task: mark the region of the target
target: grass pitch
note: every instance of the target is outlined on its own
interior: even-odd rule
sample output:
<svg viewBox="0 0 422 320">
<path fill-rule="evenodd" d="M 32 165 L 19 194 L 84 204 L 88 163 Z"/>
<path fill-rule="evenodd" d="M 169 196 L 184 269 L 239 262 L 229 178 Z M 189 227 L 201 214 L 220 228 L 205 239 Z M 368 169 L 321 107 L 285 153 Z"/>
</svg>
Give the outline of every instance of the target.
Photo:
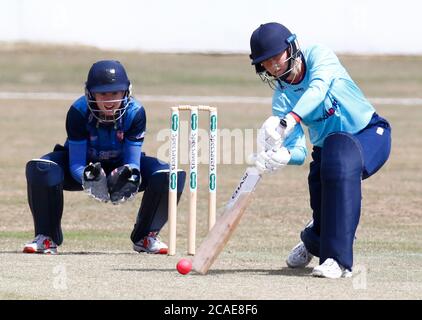
<svg viewBox="0 0 422 320">
<path fill-rule="evenodd" d="M 339 280 L 315 279 L 309 276 L 316 259 L 304 270 L 287 269 L 284 261 L 289 251 L 298 241 L 300 231 L 311 216 L 307 186 L 307 175 L 310 157 L 302 167 L 289 167 L 271 176 L 266 176 L 258 187 L 253 201 L 228 245 L 206 276 L 191 274 L 184 277 L 176 272 L 175 265 L 186 252 L 186 219 L 188 208 L 188 189 L 184 194 L 179 207 L 177 255 L 173 257 L 138 254 L 132 251 L 129 237 L 140 204 L 141 194 L 132 202 L 119 206 L 97 203 L 81 192 L 66 192 L 63 220 L 64 242 L 57 256 L 25 255 L 20 253 L 23 243 L 33 238 L 33 224 L 26 198 L 25 163 L 52 150 L 55 143 L 62 143 L 65 138 L 64 120 L 71 101 L 15 100 L 0 100 L 2 113 L 0 143 L 0 299 L 420 299 L 422 295 L 422 173 L 420 161 L 422 154 L 421 128 L 422 106 L 376 105 L 379 113 L 391 122 L 393 130 L 393 146 L 390 160 L 380 172 L 363 183 L 363 197 L 362 214 L 355 245 L 355 270 L 353 278 Z M 143 95 L 226 95 L 270 97 L 272 92 L 255 76 L 246 55 L 191 55 L 108 52 L 87 48 L 39 47 L 15 45 L 0 48 L 0 91 L 81 93 L 89 66 L 97 59 L 114 58 L 123 62 L 134 85 L 135 96 L 141 100 Z M 366 57 L 340 56 L 355 80 L 368 97 L 420 97 L 422 57 Z M 235 130 L 257 129 L 270 113 L 270 105 L 231 103 L 218 103 L 219 129 Z M 144 102 L 148 118 L 148 133 L 144 147 L 147 154 L 155 155 L 164 142 L 157 140 L 158 133 L 168 128 L 170 102 Z M 218 169 L 218 208 L 222 208 L 232 192 L 247 164 L 221 164 Z M 207 166 L 200 167 L 200 185 L 198 207 L 198 244 L 206 234 L 207 195 L 206 180 Z M 164 241 L 168 237 L 166 226 L 161 234 Z"/>
</svg>

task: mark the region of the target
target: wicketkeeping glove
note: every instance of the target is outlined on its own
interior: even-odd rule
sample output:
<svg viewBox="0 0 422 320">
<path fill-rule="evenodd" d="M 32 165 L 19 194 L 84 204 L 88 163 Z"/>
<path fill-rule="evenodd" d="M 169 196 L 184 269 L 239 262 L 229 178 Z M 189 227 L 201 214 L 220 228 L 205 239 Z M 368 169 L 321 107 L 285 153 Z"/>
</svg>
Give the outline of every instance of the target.
<svg viewBox="0 0 422 320">
<path fill-rule="evenodd" d="M 90 196 L 97 200 L 102 202 L 106 202 L 110 200 L 107 184 L 107 180 L 106 175 L 99 162 L 95 163 L 95 164 L 91 163 L 85 167 L 82 178 L 82 185 L 85 192 Z"/>
<path fill-rule="evenodd" d="M 133 198 L 138 191 L 139 186 L 141 182 L 141 176 L 139 170 L 135 168 L 131 168 L 127 165 L 124 165 L 113 170 L 107 179 L 108 190 L 110 194 L 110 198 L 113 204 L 118 204 L 124 202 Z"/>
</svg>

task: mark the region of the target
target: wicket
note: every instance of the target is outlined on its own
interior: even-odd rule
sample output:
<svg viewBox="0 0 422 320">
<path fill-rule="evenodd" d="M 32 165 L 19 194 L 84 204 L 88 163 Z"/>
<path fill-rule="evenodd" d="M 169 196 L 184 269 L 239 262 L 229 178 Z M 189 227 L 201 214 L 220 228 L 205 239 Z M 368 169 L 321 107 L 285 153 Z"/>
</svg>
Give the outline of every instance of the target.
<svg viewBox="0 0 422 320">
<path fill-rule="evenodd" d="M 188 246 L 187 253 L 190 255 L 195 255 L 196 228 L 197 190 L 198 140 L 198 127 L 199 111 L 205 111 L 209 112 L 209 193 L 208 216 L 208 225 L 209 231 L 213 226 L 216 219 L 216 212 L 217 152 L 217 109 L 214 107 L 198 105 L 193 106 L 189 105 L 181 105 L 176 107 L 171 107 L 171 124 L 170 147 L 169 153 L 170 159 L 169 184 L 169 203 L 168 212 L 169 234 L 169 246 L 168 255 L 175 255 L 176 251 L 176 236 L 177 214 L 177 181 L 178 159 L 179 121 L 179 111 L 190 111 L 189 165 L 190 165 L 189 179 L 190 191 L 189 209 L 188 226 Z"/>
</svg>

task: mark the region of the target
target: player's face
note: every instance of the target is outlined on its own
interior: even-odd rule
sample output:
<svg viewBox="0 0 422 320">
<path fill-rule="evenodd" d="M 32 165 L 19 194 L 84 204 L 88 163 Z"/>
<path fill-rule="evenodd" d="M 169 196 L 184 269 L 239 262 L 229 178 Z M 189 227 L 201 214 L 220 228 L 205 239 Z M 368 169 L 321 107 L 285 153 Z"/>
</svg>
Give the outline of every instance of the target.
<svg viewBox="0 0 422 320">
<path fill-rule="evenodd" d="M 262 62 L 261 64 L 266 70 L 268 72 L 273 76 L 275 77 L 279 77 L 285 73 L 289 67 L 288 50 L 285 50 L 285 51 L 281 53 Z"/>
<path fill-rule="evenodd" d="M 123 91 L 119 91 L 115 92 L 95 93 L 94 92 L 94 97 L 96 101 L 98 108 L 102 111 L 104 116 L 108 117 L 112 117 L 114 115 L 114 111 L 120 107 L 125 92 Z"/>
</svg>

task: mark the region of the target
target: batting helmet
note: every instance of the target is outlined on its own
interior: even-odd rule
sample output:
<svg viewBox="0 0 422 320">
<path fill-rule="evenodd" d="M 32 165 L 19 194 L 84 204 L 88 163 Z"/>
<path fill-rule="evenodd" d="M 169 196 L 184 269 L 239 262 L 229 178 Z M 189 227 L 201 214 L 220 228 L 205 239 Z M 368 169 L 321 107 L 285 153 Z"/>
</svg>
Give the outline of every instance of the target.
<svg viewBox="0 0 422 320">
<path fill-rule="evenodd" d="M 261 64 L 264 61 L 281 53 L 286 50 L 290 50 L 289 64 L 288 71 L 277 79 L 284 80 L 288 77 L 291 70 L 292 61 L 301 54 L 296 41 L 296 35 L 291 33 L 286 27 L 279 23 L 271 22 L 272 23 L 261 24 L 252 34 L 250 39 L 251 55 L 250 53 L 251 64 L 255 66 L 256 71 L 260 76 L 265 75 L 265 81 L 271 81 L 275 79 L 267 79 L 272 76 L 269 75 Z"/>
<path fill-rule="evenodd" d="M 131 92 L 131 85 L 124 67 L 119 61 L 111 60 L 102 60 L 93 64 L 89 71 L 85 85 L 85 92 L 87 99 L 89 108 L 94 117 L 100 122 L 110 123 L 111 122 L 115 122 L 122 117 L 125 112 L 128 105 Z M 94 93 L 116 92 L 121 90 L 125 93 L 119 108 L 115 110 L 114 116 L 110 119 L 102 116 L 101 112 L 96 105 Z"/>
</svg>

